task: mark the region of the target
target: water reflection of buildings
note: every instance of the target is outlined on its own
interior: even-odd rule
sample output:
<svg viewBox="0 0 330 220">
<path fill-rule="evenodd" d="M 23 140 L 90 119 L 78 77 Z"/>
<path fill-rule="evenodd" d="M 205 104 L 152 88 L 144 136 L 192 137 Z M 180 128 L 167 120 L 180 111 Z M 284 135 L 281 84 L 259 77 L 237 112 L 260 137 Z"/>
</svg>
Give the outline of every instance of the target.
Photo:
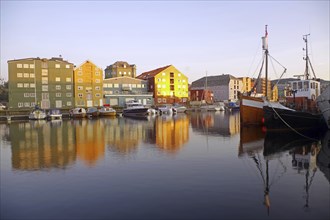
<svg viewBox="0 0 330 220">
<path fill-rule="evenodd" d="M 19 123 L 14 123 L 10 124 L 10 139 L 12 147 L 12 166 L 14 169 L 25 170 L 34 170 L 54 168 L 64 168 L 73 163 L 76 159 L 76 150 L 73 137 L 74 137 L 74 128 L 68 124 L 58 126 L 57 124 L 48 123 L 45 121 L 29 121 L 31 122 Z"/>
<path fill-rule="evenodd" d="M 103 119 L 102 123 L 104 127 L 104 135 L 105 143 L 109 150 L 113 152 L 116 152 L 123 155 L 131 153 L 136 152 L 138 146 L 141 141 L 149 143 L 155 143 L 154 125 L 155 121 L 152 119 L 136 119 L 132 118 L 118 117 L 120 118 L 107 119 Z"/>
<path fill-rule="evenodd" d="M 72 120 L 75 130 L 75 139 L 77 151 L 77 156 L 82 160 L 89 166 L 95 165 L 97 161 L 104 157 L 105 148 L 104 135 L 104 128 L 101 124 L 101 120 Z"/>
<path fill-rule="evenodd" d="M 164 150 L 168 152 L 175 153 L 189 140 L 189 119 L 186 114 L 177 114 L 172 116 L 162 115 L 164 116 L 157 117 L 155 126 L 156 130 L 156 144 L 159 148 Z"/>
<path fill-rule="evenodd" d="M 230 136 L 239 132 L 240 130 L 240 124 L 239 113 L 235 112 L 231 113 L 223 112 L 191 112 L 190 117 L 191 125 L 194 131 L 196 131 L 209 135 L 215 135 Z"/>
</svg>

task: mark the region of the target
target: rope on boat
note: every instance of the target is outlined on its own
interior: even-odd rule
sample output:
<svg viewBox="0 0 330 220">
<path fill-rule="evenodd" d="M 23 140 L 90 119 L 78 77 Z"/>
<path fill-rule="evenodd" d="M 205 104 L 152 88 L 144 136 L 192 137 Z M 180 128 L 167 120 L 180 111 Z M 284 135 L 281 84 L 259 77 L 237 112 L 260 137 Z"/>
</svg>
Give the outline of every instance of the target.
<svg viewBox="0 0 330 220">
<path fill-rule="evenodd" d="M 268 103 L 273 110 L 276 114 L 287 127 L 288 127 L 293 131 L 299 135 L 303 137 L 311 140 L 318 141 L 317 139 L 309 137 L 299 132 L 288 124 L 278 113 L 273 107 L 269 101 Z"/>
</svg>

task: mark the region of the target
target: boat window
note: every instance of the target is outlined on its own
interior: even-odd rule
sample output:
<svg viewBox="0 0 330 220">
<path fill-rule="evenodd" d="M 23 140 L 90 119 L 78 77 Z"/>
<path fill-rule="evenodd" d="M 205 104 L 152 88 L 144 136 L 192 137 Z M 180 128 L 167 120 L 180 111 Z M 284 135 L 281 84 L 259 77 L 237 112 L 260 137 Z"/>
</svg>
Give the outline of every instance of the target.
<svg viewBox="0 0 330 220">
<path fill-rule="evenodd" d="M 302 89 L 302 82 L 298 82 L 298 89 Z"/>
<path fill-rule="evenodd" d="M 294 85 L 292 86 L 294 91 L 295 90 L 297 89 L 297 83 L 295 82 L 291 85 Z"/>
<path fill-rule="evenodd" d="M 308 81 L 304 81 L 304 89 L 307 90 L 309 89 L 309 82 Z"/>
</svg>

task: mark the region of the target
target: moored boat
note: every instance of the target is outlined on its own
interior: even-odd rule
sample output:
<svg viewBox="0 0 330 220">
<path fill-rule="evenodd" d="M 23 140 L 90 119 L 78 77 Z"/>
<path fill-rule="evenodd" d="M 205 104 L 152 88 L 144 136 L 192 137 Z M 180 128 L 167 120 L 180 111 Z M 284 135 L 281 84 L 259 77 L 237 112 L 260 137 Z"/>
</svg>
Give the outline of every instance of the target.
<svg viewBox="0 0 330 220">
<path fill-rule="evenodd" d="M 148 112 L 149 108 L 144 106 L 139 102 L 135 100 L 130 100 L 132 101 L 126 102 L 126 108 L 123 109 L 123 116 L 134 117 L 143 117 L 148 115 Z"/>
<path fill-rule="evenodd" d="M 268 46 L 268 37 L 267 26 L 266 24 L 265 35 L 262 39 L 263 44 L 262 48 L 264 51 L 264 57 L 259 73 L 258 78 L 252 89 L 249 92 L 239 95 L 240 101 L 239 105 L 241 125 L 245 126 L 248 125 L 263 125 L 263 114 L 264 116 L 263 106 L 267 104 L 268 100 L 268 96 L 270 96 L 270 89 L 268 85 L 268 59 L 269 55 Z M 255 90 L 260 82 L 262 70 L 265 64 L 265 89 L 262 94 L 255 94 Z M 287 71 L 285 67 L 282 75 Z"/>
<path fill-rule="evenodd" d="M 86 110 L 83 108 L 78 107 L 78 108 L 71 109 L 69 113 L 70 117 L 75 118 L 85 118 L 86 116 Z"/>
<path fill-rule="evenodd" d="M 50 109 L 47 114 L 47 119 L 50 120 L 62 120 L 62 114 L 60 110 L 61 109 Z"/>
<path fill-rule="evenodd" d="M 88 107 L 86 113 L 87 116 L 90 117 L 98 117 L 100 113 L 99 114 L 99 110 L 95 107 Z"/>
<path fill-rule="evenodd" d="M 30 112 L 29 117 L 30 120 L 42 120 L 46 119 L 46 115 L 47 117 L 45 110 L 41 109 L 37 106 L 35 106 L 35 108 Z"/>
<path fill-rule="evenodd" d="M 102 116 L 116 116 L 116 110 L 111 107 L 110 105 L 106 104 L 104 105 L 103 105 L 99 111 L 101 117 Z"/>
<path fill-rule="evenodd" d="M 184 106 L 176 103 L 174 104 L 173 104 L 172 108 L 175 113 L 183 113 L 188 109 Z"/>
</svg>

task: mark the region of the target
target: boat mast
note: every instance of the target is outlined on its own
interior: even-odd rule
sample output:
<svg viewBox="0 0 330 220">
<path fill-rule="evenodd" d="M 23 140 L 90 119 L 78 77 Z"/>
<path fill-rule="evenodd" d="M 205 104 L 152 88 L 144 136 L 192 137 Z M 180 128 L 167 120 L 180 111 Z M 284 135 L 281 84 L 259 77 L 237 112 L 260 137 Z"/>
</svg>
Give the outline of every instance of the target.
<svg viewBox="0 0 330 220">
<path fill-rule="evenodd" d="M 304 40 L 306 44 L 306 48 L 303 48 L 304 51 L 306 51 L 306 56 L 303 58 L 306 62 L 305 67 L 305 71 L 304 76 L 307 81 L 309 78 L 309 66 L 307 65 L 310 65 L 315 79 L 316 79 L 316 76 L 313 68 L 308 55 L 308 41 L 307 37 L 311 34 L 305 34 L 307 35 L 303 35 L 303 40 Z"/>
<path fill-rule="evenodd" d="M 265 93 L 266 99 L 268 99 L 268 53 L 269 55 L 268 48 L 268 37 L 267 26 L 269 25 L 265 25 L 265 35 L 266 36 L 262 37 L 263 47 L 264 52 L 265 50 L 265 80 L 266 84 L 265 89 L 266 90 Z"/>
</svg>

